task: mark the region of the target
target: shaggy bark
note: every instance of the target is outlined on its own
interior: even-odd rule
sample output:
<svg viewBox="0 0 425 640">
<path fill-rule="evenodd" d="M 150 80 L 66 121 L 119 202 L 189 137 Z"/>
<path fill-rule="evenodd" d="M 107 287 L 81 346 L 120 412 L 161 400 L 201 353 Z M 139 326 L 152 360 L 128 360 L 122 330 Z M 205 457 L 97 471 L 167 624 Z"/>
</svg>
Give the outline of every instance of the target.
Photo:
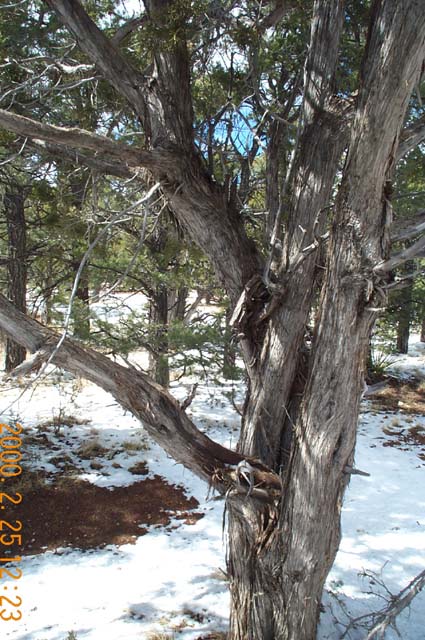
<svg viewBox="0 0 425 640">
<path fill-rule="evenodd" d="M 368 340 L 380 297 L 379 282 L 372 269 L 388 251 L 391 208 L 385 182 L 391 171 L 400 130 L 409 98 L 422 64 L 425 42 L 424 17 L 418 3 L 376 2 L 373 7 L 368 46 L 365 54 L 359 99 L 351 134 L 350 148 L 336 205 L 331 244 L 310 361 L 310 366 L 299 419 L 294 425 L 294 438 L 288 467 L 284 476 L 283 495 L 277 517 L 271 509 L 264 515 L 252 506 L 231 508 L 230 549 L 230 568 L 232 597 L 231 640 L 262 638 L 311 640 L 315 635 L 324 580 L 333 562 L 340 540 L 340 510 L 347 479 L 344 469 L 353 462 L 357 420 Z"/>
<path fill-rule="evenodd" d="M 232 599 L 230 639 L 240 640 L 311 640 L 315 637 L 323 585 L 338 548 L 340 536 L 340 510 L 348 476 L 346 470 L 353 462 L 357 418 L 368 342 L 377 307 L 381 306 L 388 269 L 394 264 L 389 256 L 391 217 L 390 180 L 409 97 L 418 78 L 425 55 L 425 17 L 420 0 L 376 0 L 372 3 L 369 32 L 355 105 L 335 97 L 335 77 L 344 12 L 343 0 L 315 1 L 311 37 L 305 70 L 302 118 L 285 207 L 280 213 L 287 226 L 280 269 L 265 274 L 261 255 L 245 231 L 242 217 L 223 186 L 213 181 L 193 143 L 189 62 L 183 17 L 171 18 L 172 0 L 150 0 L 145 3 L 153 26 L 173 34 L 169 41 L 158 39 L 150 82 L 134 71 L 91 21 L 77 1 L 49 0 L 89 57 L 115 89 L 125 96 L 141 119 L 149 149 L 140 150 L 79 130 L 64 130 L 0 111 L 0 124 L 17 133 L 75 149 L 98 151 L 103 162 L 118 162 L 120 152 L 129 171 L 146 166 L 161 183 L 175 215 L 210 260 L 234 307 L 232 320 L 241 342 L 250 384 L 238 454 L 216 444 L 196 429 L 176 401 L 164 390 L 141 373 L 116 365 L 106 358 L 69 340 L 55 351 L 56 336 L 14 309 L 0 296 L 0 327 L 43 360 L 50 353 L 57 364 L 97 383 L 146 423 L 149 433 L 174 457 L 225 494 L 229 525 L 228 564 Z M 331 229 L 326 270 L 322 280 L 316 277 L 316 249 L 325 230 Z M 305 333 L 319 281 L 322 285 L 311 348 L 305 350 Z M 346 143 L 350 144 L 335 205 L 330 207 L 336 172 Z M 396 265 L 408 258 L 397 256 Z M 109 69 L 110 55 L 117 56 Z"/>
<path fill-rule="evenodd" d="M 267 310 L 271 315 L 263 330 L 265 338 L 258 345 L 255 355 L 255 370 L 251 377 L 251 392 L 244 417 L 240 447 L 246 454 L 257 456 L 274 468 L 280 468 L 282 441 L 287 447 L 292 429 L 291 420 L 287 419 L 296 405 L 303 386 L 303 364 L 300 351 L 304 338 L 313 296 L 316 265 L 316 254 L 307 255 L 296 270 L 293 266 L 305 247 L 309 246 L 326 228 L 332 187 L 335 175 L 347 136 L 344 117 L 336 118 L 333 98 L 334 80 L 343 16 L 344 2 L 335 1 L 328 3 L 316 3 L 304 88 L 303 126 L 293 167 L 287 215 L 288 219 L 286 239 L 277 289 Z M 282 433 L 282 425 L 286 421 L 286 433 Z"/>
</svg>

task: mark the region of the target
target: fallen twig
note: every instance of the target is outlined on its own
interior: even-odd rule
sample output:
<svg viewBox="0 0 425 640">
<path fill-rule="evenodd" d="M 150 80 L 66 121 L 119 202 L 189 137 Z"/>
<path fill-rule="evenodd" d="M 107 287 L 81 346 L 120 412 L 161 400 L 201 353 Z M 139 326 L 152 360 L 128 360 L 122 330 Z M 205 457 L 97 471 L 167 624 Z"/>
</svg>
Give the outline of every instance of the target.
<svg viewBox="0 0 425 640">
<path fill-rule="evenodd" d="M 389 602 L 388 606 L 378 613 L 376 619 L 377 621 L 367 635 L 365 640 L 372 640 L 375 638 L 384 638 L 386 631 L 389 627 L 393 627 L 399 634 L 396 624 L 396 619 L 405 608 L 409 606 L 414 598 L 423 588 L 425 584 L 425 570 L 419 574 Z"/>
</svg>

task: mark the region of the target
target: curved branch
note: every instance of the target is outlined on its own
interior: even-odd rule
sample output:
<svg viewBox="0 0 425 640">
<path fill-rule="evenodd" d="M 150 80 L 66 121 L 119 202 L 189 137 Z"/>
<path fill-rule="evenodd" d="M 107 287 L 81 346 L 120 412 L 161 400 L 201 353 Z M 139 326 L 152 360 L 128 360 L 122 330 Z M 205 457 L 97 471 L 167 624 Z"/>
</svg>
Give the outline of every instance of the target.
<svg viewBox="0 0 425 640">
<path fill-rule="evenodd" d="M 415 242 L 411 246 L 396 254 L 389 259 L 381 262 L 374 267 L 374 271 L 377 273 L 386 273 L 396 268 L 402 264 L 419 256 L 425 249 L 425 235 L 423 235 Z"/>
<path fill-rule="evenodd" d="M 134 168 L 146 167 L 156 169 L 163 167 L 167 156 L 167 152 L 138 150 L 115 140 L 76 127 L 70 128 L 47 124 L 4 110 L 0 108 L 0 127 L 24 137 L 45 141 L 62 147 L 66 147 L 74 150 L 83 149 L 93 151 L 100 155 L 104 154 L 108 159 L 113 158 L 120 161 L 123 166 L 127 165 Z"/>
<path fill-rule="evenodd" d="M 409 153 L 422 142 L 425 141 L 425 114 L 424 114 L 411 125 L 402 131 L 400 142 L 397 152 L 397 161 L 400 161 L 403 157 Z"/>
<path fill-rule="evenodd" d="M 121 406 L 128 410 L 143 423 L 150 436 L 174 459 L 208 482 L 219 471 L 225 471 L 227 465 L 236 465 L 242 460 L 242 456 L 212 441 L 193 424 L 179 404 L 167 391 L 139 370 L 125 367 L 114 362 L 105 356 L 70 339 L 65 339 L 53 357 L 53 363 L 96 384 L 111 394 Z M 59 338 L 57 334 L 19 311 L 0 293 L 0 328 L 14 340 L 35 354 L 39 365 L 55 351 Z"/>
</svg>

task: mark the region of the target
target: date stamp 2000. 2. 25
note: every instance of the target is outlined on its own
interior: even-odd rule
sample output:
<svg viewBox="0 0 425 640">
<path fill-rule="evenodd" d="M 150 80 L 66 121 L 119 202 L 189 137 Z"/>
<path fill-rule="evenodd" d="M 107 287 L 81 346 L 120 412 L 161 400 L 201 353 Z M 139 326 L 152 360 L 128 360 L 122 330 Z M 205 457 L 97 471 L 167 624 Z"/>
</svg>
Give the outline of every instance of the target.
<svg viewBox="0 0 425 640">
<path fill-rule="evenodd" d="M 18 581 L 22 576 L 22 570 L 15 565 L 21 561 L 21 557 L 8 555 L 12 548 L 16 552 L 22 544 L 22 522 L 13 518 L 13 508 L 22 502 L 23 496 L 19 493 L 13 491 L 13 478 L 22 474 L 22 468 L 19 463 L 22 458 L 21 448 L 22 440 L 19 436 L 22 432 L 22 426 L 17 423 L 12 426 L 4 423 L 0 423 L 0 570 L 0 622 L 19 621 L 23 615 L 19 608 L 22 604 L 22 599 L 18 594 Z"/>
</svg>

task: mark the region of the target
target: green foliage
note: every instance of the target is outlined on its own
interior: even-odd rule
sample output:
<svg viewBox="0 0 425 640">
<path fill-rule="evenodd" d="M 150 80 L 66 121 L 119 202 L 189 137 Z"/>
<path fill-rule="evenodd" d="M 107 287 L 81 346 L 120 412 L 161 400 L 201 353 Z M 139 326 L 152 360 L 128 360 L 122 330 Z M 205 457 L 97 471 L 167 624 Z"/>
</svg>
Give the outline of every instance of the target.
<svg viewBox="0 0 425 640">
<path fill-rule="evenodd" d="M 385 351 L 385 345 L 380 344 L 379 347 L 375 347 L 370 350 L 369 354 L 367 370 L 369 383 L 373 384 L 382 380 L 385 376 L 389 367 L 395 362 L 395 358 L 389 353 Z"/>
<path fill-rule="evenodd" d="M 176 51 L 190 56 L 196 142 L 213 180 L 235 186 L 234 209 L 260 247 L 264 242 L 265 185 L 268 175 L 266 152 L 275 115 L 286 124 L 279 152 L 281 182 L 295 143 L 300 108 L 305 55 L 309 46 L 312 0 L 290 3 L 294 7 L 275 29 L 261 30 L 261 21 L 275 3 L 248 1 L 175 0 L 160 14 L 147 19 L 120 44 L 120 53 L 155 83 L 152 65 L 153 56 Z M 61 325 L 79 263 L 92 242 L 118 212 L 124 212 L 122 225 L 111 227 L 91 253 L 82 277 L 92 296 L 120 280 L 118 291 L 141 291 L 154 303 L 161 291 L 211 289 L 217 286 L 210 268 L 200 250 L 185 238 L 161 199 L 153 208 L 147 222 L 145 243 L 139 247 L 144 211 L 127 215 L 128 206 L 144 194 L 131 183 L 96 175 L 87 169 L 76 169 L 62 159 L 49 163 L 33 149 L 28 150 L 10 166 L 11 176 L 27 189 L 28 252 L 29 282 L 34 306 L 46 307 L 45 319 L 51 324 Z M 125 100 L 110 85 L 91 72 L 86 75 L 78 67 L 91 61 L 74 45 L 72 36 L 45 3 L 30 2 L 7 9 L 7 20 L 0 21 L 0 53 L 3 60 L 1 78 L 6 107 L 10 106 L 7 96 L 12 94 L 21 114 L 60 125 L 84 127 L 144 148 L 145 138 L 139 122 Z M 177 371 L 222 370 L 231 338 L 222 313 L 214 317 L 201 316 L 189 326 L 175 319 L 164 325 L 149 322 L 148 311 L 126 314 L 118 325 L 96 316 L 79 297 L 74 303 L 71 329 L 82 339 L 91 341 L 107 351 L 127 354 L 144 346 L 159 354 L 164 332 L 172 365 Z M 335 91 L 345 98 L 357 88 L 371 5 L 370 0 L 348 0 Z M 425 206 L 424 152 L 420 147 L 399 164 L 396 177 L 394 208 L 398 220 Z M 128 19 L 122 4 L 108 0 L 87 0 L 83 6 L 110 38 Z M 378 323 L 378 331 L 392 349 L 396 326 L 404 301 L 397 292 L 391 295 L 390 307 Z M 425 313 L 425 282 L 418 277 L 413 288 L 412 322 L 419 325 Z M 2 130 L 0 134 L 1 160 L 20 150 L 23 141 Z M 422 108 L 413 97 L 409 123 L 419 116 Z M 0 254 L 7 254 L 7 242 L 3 227 L 0 231 Z M 68 67 L 66 73 L 47 61 L 59 60 Z M 246 194 L 241 193 L 244 171 L 248 173 Z M 227 375 L 239 375 L 229 361 Z M 374 355 L 373 370 L 384 369 Z M 6 280 L 5 267 L 0 267 L 3 286 Z M 215 289 L 224 309 L 224 294 Z"/>
</svg>

